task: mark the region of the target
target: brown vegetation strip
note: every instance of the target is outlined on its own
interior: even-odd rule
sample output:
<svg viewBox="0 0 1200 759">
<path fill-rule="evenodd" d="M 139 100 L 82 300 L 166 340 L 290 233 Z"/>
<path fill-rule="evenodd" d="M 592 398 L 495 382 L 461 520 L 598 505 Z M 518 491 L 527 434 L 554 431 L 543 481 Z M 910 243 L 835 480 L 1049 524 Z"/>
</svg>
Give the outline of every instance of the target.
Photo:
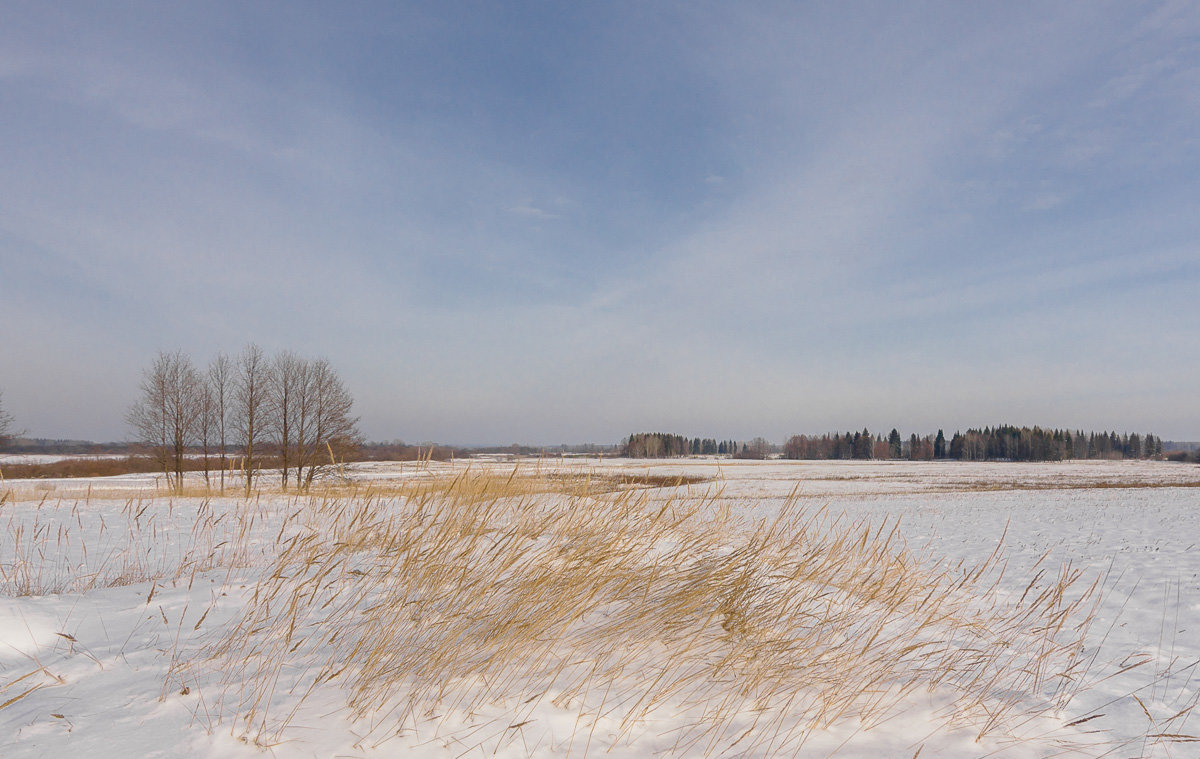
<svg viewBox="0 0 1200 759">
<path fill-rule="evenodd" d="M 56 479 L 98 477 L 162 472 L 162 464 L 151 456 L 134 455 L 123 457 L 73 457 L 51 462 L 24 464 L 6 464 L 0 467 L 4 479 Z M 183 463 L 184 471 L 194 472 L 202 471 L 218 472 L 223 468 L 220 457 L 209 457 L 206 463 L 203 457 L 186 458 Z M 239 463 L 234 459 L 226 459 L 224 467 L 227 471 L 235 470 Z M 260 466 L 267 468 L 279 465 L 276 459 L 261 460 Z"/>
</svg>

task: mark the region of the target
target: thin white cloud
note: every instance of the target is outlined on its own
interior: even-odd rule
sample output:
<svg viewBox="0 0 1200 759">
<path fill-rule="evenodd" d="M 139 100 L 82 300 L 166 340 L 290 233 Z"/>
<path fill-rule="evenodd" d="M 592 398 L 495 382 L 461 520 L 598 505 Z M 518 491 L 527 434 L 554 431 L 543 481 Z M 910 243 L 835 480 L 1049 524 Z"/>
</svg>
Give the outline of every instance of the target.
<svg viewBox="0 0 1200 759">
<path fill-rule="evenodd" d="M 158 348 L 235 349 L 246 339 L 331 356 L 356 384 L 371 436 L 491 442 L 613 439 L 645 425 L 716 435 L 777 434 L 886 420 L 920 426 L 970 415 L 1052 411 L 1020 374 L 1041 382 L 1064 404 L 1067 384 L 1104 376 L 1070 413 L 1137 408 L 1124 394 L 1144 375 L 1087 359 L 1088 352 L 1142 350 L 1168 372 L 1153 306 L 1132 313 L 1109 337 L 1073 331 L 1076 365 L 1063 369 L 1049 337 L 1018 341 L 1005 330 L 1036 330 L 1040 320 L 1095 314 L 1089 299 L 1158 296 L 1194 323 L 1197 305 L 1182 298 L 1196 222 L 1186 220 L 1197 157 L 1186 85 L 1198 62 L 1182 43 L 1190 23 L 1185 5 L 1145 26 L 1128 23 L 1134 11 L 1084 6 L 1027 9 L 947 4 L 933 9 L 874 9 L 869 19 L 851 6 L 689 6 L 651 19 L 671 23 L 671 39 L 612 23 L 588 51 L 587 66 L 485 67 L 458 59 L 443 79 L 396 64 L 384 71 L 313 42 L 310 68 L 257 49 L 244 60 L 215 54 L 209 41 L 172 56 L 172 41 L 193 39 L 165 21 L 149 41 L 116 20 L 72 49 L 52 40 L 0 46 L 0 94 L 19 99 L 28 121 L 0 127 L 6 145 L 19 145 L 0 180 L 0 229 L 73 274 L 42 278 L 54 292 L 22 294 L 14 333 L 36 322 L 74 286 L 88 299 L 75 313 L 111 325 L 90 355 L 149 356 Z M 40 354 L 29 370 L 71 372 L 68 358 Z M 1151 175 L 1136 164 L 1177 154 L 1180 166 Z M 15 349 L 31 356 L 39 344 L 16 334 Z M 0 366 L 0 387 L 15 387 L 13 365 Z M 503 45 L 481 21 L 479 45 Z M 1006 301 L 1016 299 L 1029 314 L 1003 314 Z M 1156 236 L 1143 245 L 1120 227 Z M 1200 424 L 1193 407 L 1178 425 Z M 944 375 L 962 371 L 965 390 Z"/>
<path fill-rule="evenodd" d="M 541 208 L 531 205 L 518 205 L 509 209 L 509 212 L 515 215 L 534 219 L 547 220 L 561 218 L 558 214 L 551 213 Z"/>
</svg>

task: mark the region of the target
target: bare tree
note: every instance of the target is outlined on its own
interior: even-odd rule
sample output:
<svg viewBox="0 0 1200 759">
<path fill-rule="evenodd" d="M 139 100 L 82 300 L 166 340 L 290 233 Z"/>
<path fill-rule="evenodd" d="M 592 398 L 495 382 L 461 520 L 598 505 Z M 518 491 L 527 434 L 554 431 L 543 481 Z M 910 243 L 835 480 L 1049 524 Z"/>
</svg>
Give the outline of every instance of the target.
<svg viewBox="0 0 1200 759">
<path fill-rule="evenodd" d="M 233 414 L 234 426 L 243 450 L 243 468 L 246 497 L 250 496 L 255 468 L 255 448 L 264 436 L 264 426 L 269 390 L 269 366 L 262 349 L 252 343 L 247 345 L 237 359 L 233 388 Z"/>
<path fill-rule="evenodd" d="M 298 392 L 292 405 L 293 419 L 290 427 L 294 442 L 294 462 L 296 473 L 296 488 L 305 488 L 304 476 L 305 466 L 309 460 L 316 423 L 316 408 L 315 391 L 317 380 L 317 372 L 313 361 L 303 360 L 298 370 L 297 385 Z"/>
<path fill-rule="evenodd" d="M 320 472 L 342 460 L 361 441 L 357 425 L 359 418 L 352 416 L 353 399 L 338 375 L 324 358 L 311 363 L 307 387 L 310 394 L 307 400 L 311 419 L 307 441 L 302 459 L 305 466 L 303 485 L 307 489 Z"/>
<path fill-rule="evenodd" d="M 177 490 L 182 490 L 185 453 L 197 434 L 202 408 L 201 392 L 202 382 L 189 357 L 180 351 L 169 353 L 160 352 L 151 367 L 143 372 L 140 398 L 127 413 L 127 421 L 134 429 L 142 442 L 151 447 L 169 484 Z"/>
<path fill-rule="evenodd" d="M 187 355 L 177 351 L 173 354 L 172 371 L 168 388 L 168 407 L 170 415 L 170 429 L 176 489 L 182 490 L 183 484 L 184 461 L 187 447 L 196 439 L 203 407 L 202 396 L 203 381 Z"/>
<path fill-rule="evenodd" d="M 210 401 L 209 409 L 211 418 L 210 425 L 216 435 L 220 451 L 221 468 L 220 475 L 220 487 L 223 495 L 225 488 L 225 473 L 227 461 L 227 425 L 229 418 L 233 387 L 233 365 L 229 356 L 222 352 L 214 357 L 207 370 L 207 382 Z"/>
<path fill-rule="evenodd" d="M 290 465 L 295 459 L 298 413 L 306 383 L 308 362 L 288 350 L 276 355 L 271 363 L 268 408 L 268 423 L 278 445 L 281 461 L 282 490 L 286 491 L 288 486 Z M 297 470 L 296 480 L 299 487 L 301 473 Z"/>
<path fill-rule="evenodd" d="M 197 386 L 196 390 L 198 403 L 197 434 L 201 446 L 203 473 L 206 490 L 211 487 L 209 459 L 210 450 L 216 430 L 217 424 L 214 414 L 215 401 L 207 377 L 202 377 L 197 373 Z"/>
<path fill-rule="evenodd" d="M 169 445 L 167 399 L 168 368 L 169 360 L 167 354 L 160 352 L 155 361 L 150 368 L 143 370 L 143 377 L 139 387 L 141 396 L 127 412 L 126 421 L 132 427 L 139 442 L 149 447 L 165 477 L 170 478 L 170 450 Z"/>
<path fill-rule="evenodd" d="M 3 401 L 3 394 L 0 392 L 0 449 L 7 444 L 12 433 L 13 417 L 4 410 Z"/>
</svg>

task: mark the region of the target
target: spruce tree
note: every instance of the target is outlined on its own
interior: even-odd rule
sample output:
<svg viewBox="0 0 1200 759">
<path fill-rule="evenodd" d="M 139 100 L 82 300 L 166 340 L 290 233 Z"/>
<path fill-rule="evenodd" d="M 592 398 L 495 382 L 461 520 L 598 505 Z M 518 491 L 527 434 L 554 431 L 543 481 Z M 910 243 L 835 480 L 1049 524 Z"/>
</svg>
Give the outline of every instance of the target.
<svg viewBox="0 0 1200 759">
<path fill-rule="evenodd" d="M 894 459 L 898 459 L 902 457 L 902 439 L 897 429 L 893 428 L 889 434 L 888 441 L 890 452 L 890 457 Z"/>
</svg>

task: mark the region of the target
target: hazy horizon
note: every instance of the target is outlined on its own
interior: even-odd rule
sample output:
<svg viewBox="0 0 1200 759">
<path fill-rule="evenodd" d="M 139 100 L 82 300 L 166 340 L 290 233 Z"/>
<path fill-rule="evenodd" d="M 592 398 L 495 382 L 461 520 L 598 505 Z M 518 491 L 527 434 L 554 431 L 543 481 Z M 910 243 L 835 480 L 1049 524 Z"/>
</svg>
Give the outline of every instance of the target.
<svg viewBox="0 0 1200 759">
<path fill-rule="evenodd" d="M 678 434 L 687 439 L 712 439 L 722 442 L 746 443 L 763 436 L 756 435 L 733 439 L 718 438 L 705 434 L 689 434 L 675 430 L 632 430 L 625 436 L 615 441 L 582 440 L 542 441 L 525 441 L 515 440 L 504 443 L 486 442 L 404 439 L 400 437 L 368 438 L 362 441 L 369 444 L 389 444 L 398 442 L 411 446 L 429 446 L 434 445 L 465 449 L 501 449 L 512 446 L 547 449 L 595 447 L 604 448 L 614 448 L 622 446 L 629 435 L 644 433 Z M 130 439 L 131 434 L 119 439 L 100 440 L 81 438 L 53 438 L 32 434 L 25 430 L 17 430 L 23 434 L 13 438 L 23 440 L 41 440 L 72 443 L 89 443 L 97 445 L 117 444 L 121 445 L 139 442 Z M 906 444 L 911 434 L 916 434 L 919 438 L 934 437 L 938 431 L 943 432 L 948 442 L 955 433 L 966 433 L 968 427 L 952 429 L 938 428 L 932 431 L 909 430 L 899 432 Z M 818 437 L 829 434 L 846 434 L 862 431 L 849 428 L 834 430 L 798 430 L 788 435 L 806 435 L 810 437 Z M 1158 435 L 1152 430 L 1099 430 L 1083 429 L 1084 434 L 1115 432 L 1120 435 L 1131 433 Z M 868 429 L 872 436 L 886 440 L 891 428 Z M 1198 444 L 1197 440 L 1162 438 L 1159 442 L 1177 444 Z M 975 429 L 995 428 L 1001 426 L 996 424 L 980 424 L 969 427 Z M 788 440 L 767 440 L 773 445 L 782 447 Z M 1072 434 L 1079 431 L 1071 429 Z M 198 443 L 192 446 L 198 448 Z"/>
<path fill-rule="evenodd" d="M 995 424 L 1144 432 L 1179 441 L 1200 440 L 1200 9 L 1190 2 L 1013 4 L 574 3 L 570 5 L 459 3 L 14 3 L 0 7 L 0 157 L 0 394 L 17 427 L 39 437 L 122 441 L 142 370 L 159 351 L 185 350 L 199 364 L 249 343 L 331 360 L 355 398 L 366 438 L 488 445 L 617 441 L 634 431 L 660 431 L 736 440 L 857 429 L 927 433 Z"/>
</svg>

